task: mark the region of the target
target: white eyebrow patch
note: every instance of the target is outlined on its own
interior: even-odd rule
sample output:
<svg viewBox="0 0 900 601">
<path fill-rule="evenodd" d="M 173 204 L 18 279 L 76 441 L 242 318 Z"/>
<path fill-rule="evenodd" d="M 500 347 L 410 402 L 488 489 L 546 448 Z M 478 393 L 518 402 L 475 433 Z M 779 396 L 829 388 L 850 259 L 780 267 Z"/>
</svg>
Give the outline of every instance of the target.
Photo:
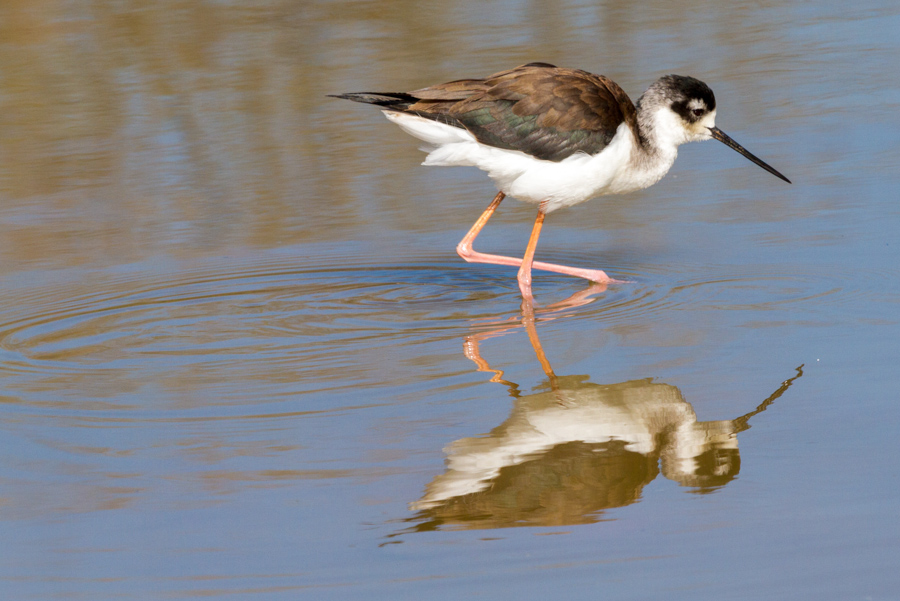
<svg viewBox="0 0 900 601">
<path fill-rule="evenodd" d="M 700 109 L 707 110 L 707 104 L 701 99 L 695 98 L 690 100 L 687 106 L 691 110 Z"/>
</svg>

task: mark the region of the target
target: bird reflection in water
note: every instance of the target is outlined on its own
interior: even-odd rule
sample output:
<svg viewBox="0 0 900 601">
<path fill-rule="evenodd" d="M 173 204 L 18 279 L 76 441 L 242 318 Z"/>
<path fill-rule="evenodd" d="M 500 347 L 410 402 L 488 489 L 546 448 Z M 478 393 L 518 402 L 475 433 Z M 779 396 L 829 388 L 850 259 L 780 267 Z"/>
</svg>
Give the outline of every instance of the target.
<svg viewBox="0 0 900 601">
<path fill-rule="evenodd" d="M 749 428 L 749 419 L 771 406 L 802 374 L 802 365 L 753 411 L 731 420 L 701 421 L 676 386 L 655 382 L 650 378 L 606 385 L 591 383 L 587 375 L 557 376 L 546 358 L 537 335 L 534 308 L 526 301 L 519 323 L 466 338 L 465 353 L 481 370 L 495 373 L 492 381 L 504 384 L 515 401 L 510 417 L 484 437 L 458 439 L 447 448 L 446 471 L 429 483 L 423 497 L 410 505 L 418 513 L 407 521 L 415 523 L 414 532 L 441 528 L 484 529 L 519 526 L 550 526 L 592 523 L 603 519 L 603 511 L 638 502 L 643 488 L 660 474 L 698 493 L 709 493 L 731 482 L 741 470 L 737 434 Z M 480 355 L 480 341 L 523 325 L 547 377 L 542 391 L 525 395 Z"/>
</svg>

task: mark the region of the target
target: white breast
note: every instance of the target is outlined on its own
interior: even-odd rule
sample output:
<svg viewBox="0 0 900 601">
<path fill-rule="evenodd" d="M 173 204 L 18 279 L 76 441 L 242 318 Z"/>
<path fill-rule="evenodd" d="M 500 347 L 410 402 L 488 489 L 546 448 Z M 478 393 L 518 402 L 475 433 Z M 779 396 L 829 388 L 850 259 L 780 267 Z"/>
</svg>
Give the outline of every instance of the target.
<svg viewBox="0 0 900 601">
<path fill-rule="evenodd" d="M 594 197 L 610 194 L 622 194 L 647 187 L 658 181 L 670 168 L 675 156 L 661 164 L 657 161 L 651 163 L 641 156 L 631 129 L 624 123 L 620 125 L 611 143 L 601 152 L 593 156 L 582 153 L 577 153 L 559 162 L 541 160 L 519 151 L 494 148 L 478 142 L 472 134 L 465 130 L 413 115 L 383 110 L 387 118 L 409 134 L 424 141 L 428 144 L 423 150 L 430 153 L 422 164 L 434 166 L 474 166 L 488 173 L 499 189 L 507 195 L 522 201 L 541 205 L 545 213 L 577 204 Z"/>
</svg>

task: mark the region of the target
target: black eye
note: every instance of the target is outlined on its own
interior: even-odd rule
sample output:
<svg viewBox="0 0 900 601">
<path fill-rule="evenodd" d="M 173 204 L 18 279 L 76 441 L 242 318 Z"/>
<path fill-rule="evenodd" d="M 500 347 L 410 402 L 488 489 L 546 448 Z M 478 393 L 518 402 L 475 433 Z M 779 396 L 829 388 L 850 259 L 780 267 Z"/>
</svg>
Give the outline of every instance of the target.
<svg viewBox="0 0 900 601">
<path fill-rule="evenodd" d="M 693 115 L 698 116 L 698 117 L 703 115 L 705 112 L 705 110 L 703 109 L 698 108 L 692 110 Z"/>
</svg>

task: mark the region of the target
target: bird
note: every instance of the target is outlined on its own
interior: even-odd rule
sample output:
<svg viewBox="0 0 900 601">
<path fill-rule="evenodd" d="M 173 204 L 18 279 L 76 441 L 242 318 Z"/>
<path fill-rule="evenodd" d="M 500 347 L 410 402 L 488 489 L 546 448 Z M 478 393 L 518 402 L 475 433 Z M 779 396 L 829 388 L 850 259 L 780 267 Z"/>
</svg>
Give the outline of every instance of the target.
<svg viewBox="0 0 900 601">
<path fill-rule="evenodd" d="M 457 253 L 467 262 L 496 264 L 518 267 L 517 280 L 523 300 L 533 300 L 532 268 L 579 277 L 602 284 L 616 282 L 603 271 L 534 261 L 535 251 L 546 215 L 599 196 L 624 194 L 649 187 L 659 181 L 673 166 L 680 144 L 716 139 L 790 185 L 789 179 L 744 148 L 715 125 L 717 107 L 714 93 L 707 84 L 691 76 L 662 75 L 633 103 L 621 87 L 609 78 L 578 69 L 558 67 L 544 62 L 532 62 L 479 79 L 461 79 L 408 92 L 392 93 L 343 93 L 329 96 L 379 106 L 388 120 L 426 144 L 421 148 L 428 153 L 423 166 L 474 166 L 486 172 L 498 189 L 497 195 L 457 246 Z M 522 259 L 477 252 L 473 247 L 476 238 L 506 196 L 538 206 L 538 212 Z"/>
</svg>

